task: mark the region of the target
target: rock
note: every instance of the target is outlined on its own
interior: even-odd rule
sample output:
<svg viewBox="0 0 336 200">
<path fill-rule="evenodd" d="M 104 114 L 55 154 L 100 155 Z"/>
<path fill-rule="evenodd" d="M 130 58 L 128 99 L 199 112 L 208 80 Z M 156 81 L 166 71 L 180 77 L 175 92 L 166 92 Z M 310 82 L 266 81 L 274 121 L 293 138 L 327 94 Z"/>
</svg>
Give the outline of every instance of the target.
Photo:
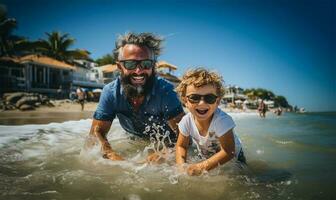
<svg viewBox="0 0 336 200">
<path fill-rule="evenodd" d="M 15 105 L 16 105 L 17 108 L 20 108 L 22 104 L 23 106 L 23 104 L 34 105 L 37 101 L 38 103 L 39 98 L 36 96 L 25 96 L 23 97 L 19 100 L 17 101 Z"/>
<path fill-rule="evenodd" d="M 21 105 L 19 108 L 21 111 L 31 110 L 34 110 L 35 109 L 34 106 L 26 104 Z"/>
<path fill-rule="evenodd" d="M 19 99 L 23 97 L 26 93 L 20 92 L 16 92 L 18 93 L 12 93 L 8 95 L 6 95 L 5 101 L 10 104 L 15 104 Z"/>
</svg>

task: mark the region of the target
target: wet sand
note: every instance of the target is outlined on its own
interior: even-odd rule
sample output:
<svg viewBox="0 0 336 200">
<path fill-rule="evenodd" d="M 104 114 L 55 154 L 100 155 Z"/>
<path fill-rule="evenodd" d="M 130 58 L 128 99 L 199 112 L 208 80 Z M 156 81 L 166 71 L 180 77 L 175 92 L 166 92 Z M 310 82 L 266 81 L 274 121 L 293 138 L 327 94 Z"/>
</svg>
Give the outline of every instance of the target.
<svg viewBox="0 0 336 200">
<path fill-rule="evenodd" d="M 13 110 L 0 112 L 0 125 L 13 125 L 36 124 L 46 124 L 54 122 L 59 123 L 67 121 L 72 121 L 72 120 L 76 121 L 78 120 L 92 118 L 93 113 L 96 109 L 97 103 L 86 103 L 83 111 L 81 111 L 81 107 L 78 103 L 58 102 L 55 107 L 42 106 L 36 109 L 37 110 L 25 111 Z"/>
</svg>

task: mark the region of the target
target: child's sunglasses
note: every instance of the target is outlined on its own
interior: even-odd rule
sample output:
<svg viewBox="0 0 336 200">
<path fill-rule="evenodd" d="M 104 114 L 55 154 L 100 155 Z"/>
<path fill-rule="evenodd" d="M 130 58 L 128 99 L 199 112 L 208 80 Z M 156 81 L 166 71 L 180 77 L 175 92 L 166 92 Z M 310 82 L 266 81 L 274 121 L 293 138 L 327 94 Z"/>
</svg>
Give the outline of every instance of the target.
<svg viewBox="0 0 336 200">
<path fill-rule="evenodd" d="M 139 66 L 140 69 L 150 69 L 154 66 L 155 62 L 156 61 L 148 59 L 146 60 L 122 60 L 118 62 L 122 63 L 123 67 L 127 69 L 128 70 L 133 70 L 137 68 Z"/>
<path fill-rule="evenodd" d="M 188 101 L 193 104 L 198 103 L 203 99 L 204 102 L 208 104 L 214 104 L 216 101 L 218 97 L 219 96 L 217 96 L 213 94 L 200 95 L 198 94 L 192 94 L 187 96 Z"/>
</svg>

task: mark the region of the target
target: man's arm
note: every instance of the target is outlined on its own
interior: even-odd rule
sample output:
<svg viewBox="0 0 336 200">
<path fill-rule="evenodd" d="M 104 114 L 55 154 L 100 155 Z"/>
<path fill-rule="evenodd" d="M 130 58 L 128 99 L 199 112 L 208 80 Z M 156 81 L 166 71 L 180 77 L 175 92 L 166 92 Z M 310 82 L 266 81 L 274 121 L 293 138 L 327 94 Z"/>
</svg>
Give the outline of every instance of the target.
<svg viewBox="0 0 336 200">
<path fill-rule="evenodd" d="M 90 136 L 91 138 L 94 137 L 99 141 L 101 145 L 101 149 L 103 154 L 103 157 L 108 159 L 115 160 L 124 160 L 123 158 L 113 151 L 113 150 L 106 137 L 109 130 L 111 126 L 112 122 L 110 121 L 106 121 L 93 119 L 93 120 L 90 132 Z"/>
<path fill-rule="evenodd" d="M 189 166 L 187 171 L 189 175 L 199 175 L 204 171 L 208 171 L 214 168 L 227 162 L 233 158 L 235 154 L 235 146 L 233 133 L 232 129 L 220 137 L 219 138 L 220 143 L 221 147 L 221 150 L 209 158 L 199 163 L 193 164 Z"/>
</svg>

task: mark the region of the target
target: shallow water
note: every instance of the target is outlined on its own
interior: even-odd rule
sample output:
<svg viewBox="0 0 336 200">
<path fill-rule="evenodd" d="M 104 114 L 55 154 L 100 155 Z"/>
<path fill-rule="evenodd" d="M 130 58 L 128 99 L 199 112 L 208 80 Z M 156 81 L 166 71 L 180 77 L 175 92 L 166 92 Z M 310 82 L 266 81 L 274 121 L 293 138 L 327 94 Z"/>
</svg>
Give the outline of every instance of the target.
<svg viewBox="0 0 336 200">
<path fill-rule="evenodd" d="M 255 114 L 236 114 L 231 114 L 237 124 L 236 131 L 242 141 L 248 162 L 248 167 L 243 169 L 239 168 L 232 162 L 199 177 L 192 177 L 179 173 L 174 166 L 174 154 L 170 157 L 167 163 L 160 165 L 148 165 L 141 162 L 146 156 L 146 148 L 149 142 L 130 137 L 122 129 L 117 120 L 114 121 L 108 137 L 113 147 L 129 160 L 114 162 L 100 157 L 98 146 L 89 151 L 83 150 L 83 145 L 91 125 L 91 120 L 69 121 L 62 123 L 52 123 L 45 125 L 30 125 L 0 126 L 0 199 L 160 199 L 268 199 L 333 199 L 335 193 L 333 188 L 336 180 L 336 173 L 333 169 L 336 163 L 336 113 L 293 114 L 287 113 L 279 118 L 269 113 L 266 119 L 261 119 Z"/>
</svg>

